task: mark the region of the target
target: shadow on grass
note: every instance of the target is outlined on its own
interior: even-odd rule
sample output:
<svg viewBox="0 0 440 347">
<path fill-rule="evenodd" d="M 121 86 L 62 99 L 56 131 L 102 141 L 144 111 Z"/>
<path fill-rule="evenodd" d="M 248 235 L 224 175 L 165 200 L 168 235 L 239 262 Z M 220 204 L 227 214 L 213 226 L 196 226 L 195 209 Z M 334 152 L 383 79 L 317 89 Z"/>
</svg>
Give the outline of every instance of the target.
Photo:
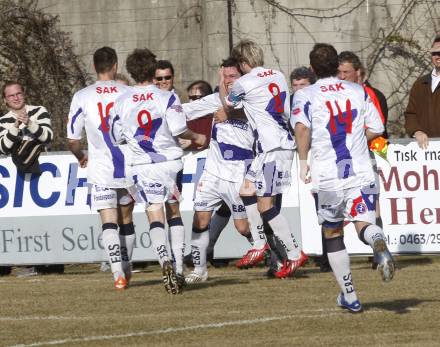
<svg viewBox="0 0 440 347">
<path fill-rule="evenodd" d="M 238 285 L 249 283 L 250 282 L 246 279 L 230 278 L 215 278 L 215 277 L 209 279 L 205 282 L 189 285 L 184 286 L 184 291 L 188 291 L 199 290 L 211 287 L 223 286 Z"/>
<path fill-rule="evenodd" d="M 147 280 L 143 280 L 131 281 L 129 285 L 130 288 L 133 287 L 153 286 L 161 284 L 163 284 L 162 278 L 158 276 L 158 278 L 156 279 Z"/>
<path fill-rule="evenodd" d="M 375 302 L 371 302 L 363 304 L 364 310 L 367 310 L 376 308 L 388 311 L 396 312 L 394 313 L 398 314 L 406 314 L 411 312 L 411 308 L 414 308 L 421 304 L 425 302 L 439 302 L 440 300 L 422 300 L 415 298 L 405 299 L 389 301 Z"/>
<path fill-rule="evenodd" d="M 407 267 L 418 265 L 428 265 L 433 263 L 433 259 L 429 257 L 399 257 L 396 259 L 396 263 L 398 270 L 399 268 L 401 269 Z"/>
<path fill-rule="evenodd" d="M 184 287 L 184 291 L 189 291 L 203 289 L 211 287 L 232 285 L 245 284 L 250 282 L 246 279 L 224 278 L 217 278 L 209 278 L 207 282 L 204 282 L 191 285 L 187 285 Z M 134 281 L 130 282 L 130 287 L 135 287 L 154 286 L 163 284 L 161 276 L 156 279 L 146 280 L 148 281 L 142 280 Z"/>
</svg>

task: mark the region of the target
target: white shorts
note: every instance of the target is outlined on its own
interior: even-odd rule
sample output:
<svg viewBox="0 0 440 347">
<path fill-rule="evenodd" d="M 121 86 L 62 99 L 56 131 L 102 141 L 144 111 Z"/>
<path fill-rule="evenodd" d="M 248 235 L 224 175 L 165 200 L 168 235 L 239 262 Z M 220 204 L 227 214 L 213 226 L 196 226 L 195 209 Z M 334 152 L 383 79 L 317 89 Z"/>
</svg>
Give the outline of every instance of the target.
<svg viewBox="0 0 440 347">
<path fill-rule="evenodd" d="M 92 185 L 91 194 L 91 208 L 97 211 L 105 209 L 115 208 L 119 205 L 127 205 L 133 202 L 133 198 L 132 197 L 125 188 L 110 188 L 100 187 L 96 185 Z"/>
<path fill-rule="evenodd" d="M 282 193 L 289 188 L 291 181 L 291 172 L 294 154 L 292 150 L 273 150 L 273 151 L 257 154 L 248 170 L 245 178 L 250 181 L 254 182 L 257 196 L 274 196 Z"/>
<path fill-rule="evenodd" d="M 194 202 L 194 211 L 212 211 L 222 204 L 223 200 L 231 210 L 233 219 L 243 219 L 247 218 L 245 207 L 239 193 L 241 182 L 232 182 L 220 179 L 220 178 L 204 170 L 197 186 Z"/>
<path fill-rule="evenodd" d="M 133 188 L 128 191 L 135 197 L 136 202 L 143 203 L 147 207 L 151 204 L 162 203 L 167 201 L 171 203 L 180 201 L 179 180 L 181 181 L 182 172 L 183 168 L 183 164 L 181 160 L 176 160 L 158 163 L 141 165 L 137 165 L 130 168 L 130 174 L 133 180 L 134 184 Z"/>
<path fill-rule="evenodd" d="M 351 222 L 358 221 L 368 222 L 374 224 L 376 219 L 375 211 L 376 209 L 376 201 L 378 194 L 376 183 L 372 183 L 367 186 L 350 188 L 342 191 L 318 191 L 315 195 L 318 219 L 319 223 L 322 224 L 326 222 L 334 223 L 346 220 Z"/>
</svg>

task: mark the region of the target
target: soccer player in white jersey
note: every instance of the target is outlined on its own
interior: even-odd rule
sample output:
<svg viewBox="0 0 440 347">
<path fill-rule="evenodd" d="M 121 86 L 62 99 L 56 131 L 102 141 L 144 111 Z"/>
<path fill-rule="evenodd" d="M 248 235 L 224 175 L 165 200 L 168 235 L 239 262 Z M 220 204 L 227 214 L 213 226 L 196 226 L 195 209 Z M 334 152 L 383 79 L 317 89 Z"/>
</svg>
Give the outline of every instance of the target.
<svg viewBox="0 0 440 347">
<path fill-rule="evenodd" d="M 252 160 L 254 156 L 253 152 L 254 136 L 244 115 L 240 118 L 232 118 L 220 123 L 213 123 L 211 141 L 203 173 L 200 179 L 195 193 L 194 206 L 195 211 L 192 231 L 191 248 L 194 270 L 186 278 L 186 283 L 196 283 L 206 281 L 208 277 L 207 264 L 207 251 L 210 235 L 209 229 L 213 211 L 225 202 L 232 213 L 236 229 L 244 236 L 250 238 L 250 228 L 255 247 L 262 250 L 259 259 L 253 257 L 254 263 L 264 260 L 264 253 L 268 248 L 262 225 L 262 221 L 260 217 L 255 221 L 247 219 L 245 207 L 239 193 L 240 188 L 246 171 L 246 167 Z M 215 93 L 182 105 L 188 120 L 196 119 L 217 111 L 222 108 L 222 104 L 219 93 Z M 222 82 L 228 88 L 232 87 L 233 82 L 241 76 L 237 60 L 230 58 L 223 61 L 222 66 Z"/>
<path fill-rule="evenodd" d="M 157 253 L 159 261 L 163 271 L 163 282 L 168 293 L 176 294 L 181 291 L 183 283 L 183 274 L 175 274 L 167 248 L 167 236 L 164 229 L 165 215 L 163 206 L 164 202 L 172 203 L 179 201 L 179 191 L 176 184 L 177 178 L 183 167 L 181 159 L 183 152 L 177 141 L 177 137 L 192 140 L 201 147 L 206 143 L 206 137 L 187 129 L 185 116 L 180 103 L 173 93 L 158 89 L 153 83 L 154 72 L 156 62 L 155 55 L 147 49 L 136 49 L 127 57 L 126 68 L 137 84 L 117 100 L 110 116 L 114 140 L 119 144 L 126 143 L 126 161 L 127 169 L 135 184 L 134 195 L 144 204 L 150 227 L 150 236 L 153 248 Z M 174 255 L 183 257 L 183 253 Z"/>
<path fill-rule="evenodd" d="M 243 40 L 234 47 L 231 55 L 239 61 L 241 70 L 245 73 L 242 77 L 235 81 L 232 88 L 228 94 L 224 87 L 220 86 L 221 95 L 228 95 L 224 99 L 226 108 L 242 107 L 254 133 L 256 141 L 256 155 L 247 174 L 240 191 L 248 215 L 255 215 L 260 213 L 262 217 L 271 227 L 273 231 L 285 248 L 287 258 L 282 267 L 274 276 L 283 278 L 293 275 L 296 270 L 303 265 L 307 258 L 302 251 L 291 230 L 286 219 L 274 205 L 274 197 L 284 192 L 289 186 L 291 182 L 291 170 L 293 158 L 294 141 L 288 129 L 288 121 L 290 113 L 288 87 L 285 77 L 281 72 L 263 67 L 264 57 L 262 49 L 255 43 L 249 40 Z"/>
<path fill-rule="evenodd" d="M 362 308 L 353 285 L 349 256 L 346 250 L 343 238 L 343 219 L 353 222 L 361 240 L 372 247 L 379 264 L 378 268 L 384 281 L 390 281 L 393 277 L 395 266 L 392 258 L 387 248 L 382 229 L 375 224 L 375 201 L 377 194 L 374 174 L 368 151 L 367 141 L 378 136 L 385 130 L 377 110 L 368 95 L 360 85 L 337 79 L 338 65 L 338 55 L 333 46 L 326 44 L 316 44 L 310 54 L 310 65 L 319 79 L 315 84 L 295 93 L 292 108 L 291 124 L 295 128 L 295 132 L 300 162 L 300 178 L 307 183 L 312 181 L 315 194 L 319 224 L 322 224 L 330 264 L 341 290 L 337 298 L 337 305 L 352 312 L 361 312 Z M 307 154 L 311 147 L 311 179 L 308 175 Z"/>
<path fill-rule="evenodd" d="M 114 78 L 117 71 L 117 56 L 115 50 L 109 47 L 102 47 L 95 52 L 93 57 L 94 67 L 98 77 L 95 83 L 75 93 L 70 108 L 67 127 L 67 135 L 69 148 L 78 160 L 81 167 L 87 167 L 87 182 L 92 184 L 91 197 L 92 208 L 99 211 L 102 224 L 102 240 L 113 273 L 116 289 L 125 289 L 131 276 L 131 257 L 135 240 L 134 227 L 132 221 L 133 200 L 125 189 L 127 185 L 124 167 L 124 156 L 120 149 L 113 145 L 110 136 L 110 128 L 108 120 L 109 111 L 113 107 L 115 99 L 129 88 L 115 82 Z M 84 128 L 86 133 L 88 142 L 88 152 L 84 153 L 81 148 L 80 139 Z M 120 222 L 118 233 L 118 221 Z"/>
</svg>

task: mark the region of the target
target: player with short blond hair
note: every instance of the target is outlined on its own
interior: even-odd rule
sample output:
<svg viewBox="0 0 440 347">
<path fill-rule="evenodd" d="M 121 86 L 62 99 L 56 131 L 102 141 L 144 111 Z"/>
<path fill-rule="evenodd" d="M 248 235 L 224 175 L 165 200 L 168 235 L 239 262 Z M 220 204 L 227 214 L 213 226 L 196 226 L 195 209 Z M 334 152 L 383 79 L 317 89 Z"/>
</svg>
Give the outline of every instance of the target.
<svg viewBox="0 0 440 347">
<path fill-rule="evenodd" d="M 229 92 L 221 86 L 220 90 L 222 95 L 227 96 L 224 100 L 227 109 L 242 107 L 253 131 L 256 142 L 256 155 L 252 162 L 240 191 L 245 205 L 247 214 L 257 219 L 259 213 L 268 224 L 285 248 L 287 258 L 281 269 L 275 273 L 275 277 L 282 278 L 290 276 L 303 264 L 307 258 L 301 250 L 298 240 L 298 236 L 294 236 L 286 219 L 274 205 L 274 196 L 283 193 L 291 184 L 291 171 L 295 144 L 293 138 L 288 129 L 288 121 L 290 114 L 289 98 L 287 81 L 281 72 L 263 67 L 264 61 L 263 51 L 260 46 L 249 40 L 243 40 L 234 47 L 231 54 L 239 63 L 244 75 L 236 81 Z"/>
</svg>

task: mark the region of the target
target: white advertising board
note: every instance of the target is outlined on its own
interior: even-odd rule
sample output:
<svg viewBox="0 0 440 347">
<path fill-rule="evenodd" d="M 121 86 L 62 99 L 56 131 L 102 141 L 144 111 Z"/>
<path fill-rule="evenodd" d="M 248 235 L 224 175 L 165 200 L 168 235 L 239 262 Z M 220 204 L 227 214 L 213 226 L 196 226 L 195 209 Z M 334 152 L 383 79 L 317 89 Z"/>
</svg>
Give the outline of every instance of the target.
<svg viewBox="0 0 440 347">
<path fill-rule="evenodd" d="M 377 162 L 379 169 L 380 193 L 380 208 L 384 231 L 390 251 L 398 254 L 440 253 L 440 203 L 438 199 L 439 194 L 440 154 L 440 141 L 431 141 L 427 150 L 421 150 L 415 142 L 401 143 L 390 144 L 386 161 L 376 155 Z M 299 182 L 300 210 L 304 248 L 311 253 L 322 253 L 321 241 L 315 238 L 319 233 L 320 227 L 317 221 L 314 203 L 310 190 L 311 184 L 305 185 Z M 350 254 L 371 254 L 371 248 L 359 241 L 352 223 L 345 225 L 345 243 Z"/>
<path fill-rule="evenodd" d="M 0 264 L 35 264 L 95 262 L 104 260 L 105 256 L 100 239 L 101 229 L 99 214 L 91 211 L 89 205 L 89 187 L 86 181 L 86 170 L 79 168 L 75 158 L 69 154 L 50 154 L 40 156 L 41 176 L 31 175 L 17 175 L 16 169 L 10 158 L 0 157 Z M 194 154 L 190 153 L 185 156 L 181 208 L 186 231 L 187 253 L 189 250 L 191 231 L 194 187 L 202 172 L 207 151 Z M 141 206 L 135 206 L 134 221 L 136 228 L 136 246 L 133 256 L 134 260 L 156 260 L 156 255 L 151 248 L 151 244 L 146 216 Z M 250 248 L 247 240 L 237 233 L 231 221 L 221 236 L 215 249 L 216 257 L 239 258 Z M 284 200 L 284 210 L 292 224 L 299 228 L 299 210 L 297 185 L 293 185 Z M 296 175 L 292 179 L 297 180 Z"/>
<path fill-rule="evenodd" d="M 105 259 L 100 239 L 101 229 L 98 213 L 91 211 L 88 204 L 89 190 L 86 180 L 86 171 L 80 168 L 72 154 L 55 153 L 41 156 L 40 163 L 43 172 L 41 176 L 18 175 L 10 158 L 0 157 L 0 264 L 39 264 L 97 262 Z M 417 253 L 440 253 L 440 204 L 437 199 L 440 187 L 440 142 L 431 141 L 428 150 L 420 150 L 414 141 L 408 144 L 390 144 L 388 152 L 388 162 L 377 156 L 381 188 L 380 203 L 384 229 L 391 252 L 400 254 Z M 322 253 L 321 235 L 315 212 L 315 204 L 310 191 L 311 186 L 298 182 L 296 164 L 292 170 L 293 185 L 283 197 L 283 215 L 287 217 L 293 229 L 301 229 L 303 247 L 305 252 L 312 255 Z M 202 172 L 206 151 L 194 154 L 190 153 L 185 156 L 181 209 L 186 231 L 187 249 L 188 253 L 191 230 L 194 187 Z M 235 230 L 231 221 L 215 246 L 215 256 L 221 258 L 237 258 L 242 256 L 250 246 Z M 134 217 L 136 229 L 136 246 L 133 260 L 155 260 L 156 256 L 151 248 L 147 220 L 141 206 L 136 206 Z M 345 226 L 345 240 L 349 254 L 371 254 L 371 249 L 359 241 L 351 223 Z"/>
</svg>

